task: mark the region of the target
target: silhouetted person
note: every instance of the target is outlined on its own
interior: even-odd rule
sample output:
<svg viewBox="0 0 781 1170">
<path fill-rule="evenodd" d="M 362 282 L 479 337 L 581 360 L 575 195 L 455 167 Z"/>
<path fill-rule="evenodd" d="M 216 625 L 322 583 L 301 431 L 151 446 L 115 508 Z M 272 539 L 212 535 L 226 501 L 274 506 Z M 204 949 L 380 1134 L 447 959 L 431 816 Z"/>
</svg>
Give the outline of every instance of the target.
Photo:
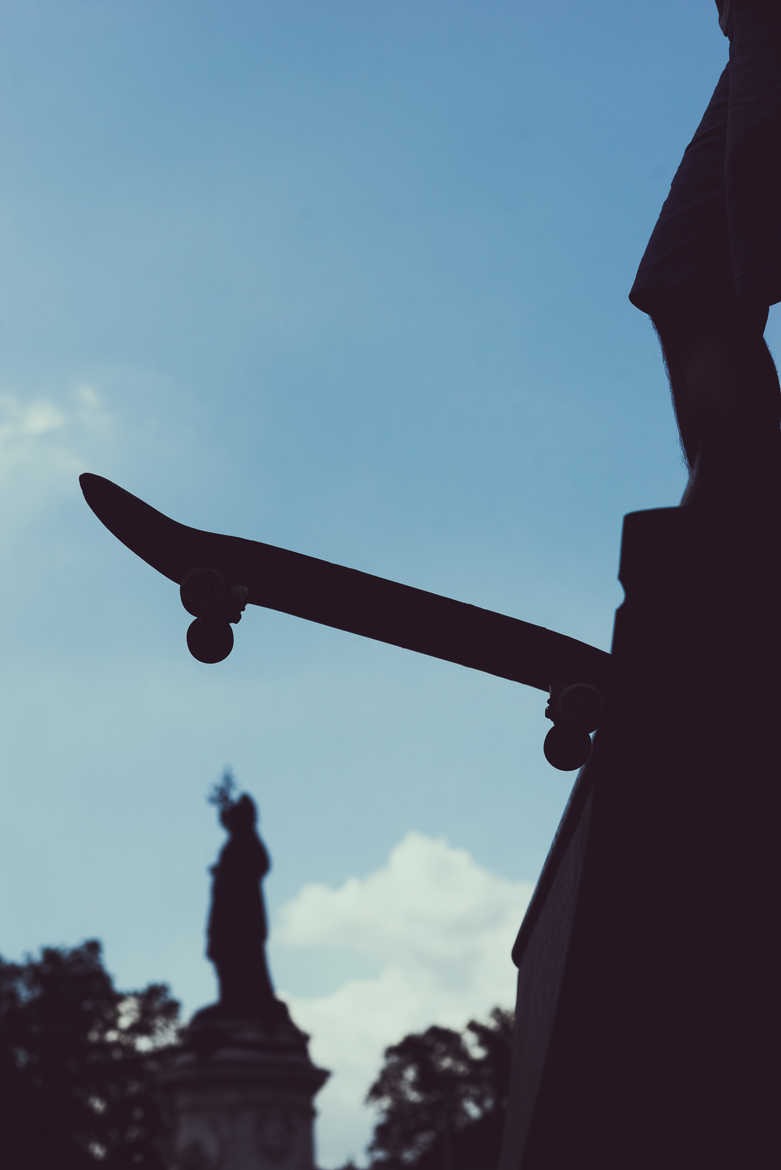
<svg viewBox="0 0 781 1170">
<path fill-rule="evenodd" d="M 672 391 L 674 407 L 690 477 L 680 504 L 713 507 L 737 500 L 748 503 L 781 500 L 781 392 L 774 362 L 763 337 L 770 306 L 781 300 L 781 0 L 716 0 L 721 28 L 729 40 L 729 60 L 673 180 L 629 294 L 630 302 L 650 316 L 660 339 Z"/>
<path fill-rule="evenodd" d="M 260 883 L 271 868 L 269 855 L 256 830 L 257 810 L 252 799 L 246 793 L 234 802 L 226 795 L 220 801 L 220 821 L 230 834 L 213 869 L 212 901 L 208 924 L 207 956 L 215 965 L 218 979 L 220 1008 L 228 1015 L 249 1018 L 273 1019 L 276 1003 L 266 960 L 265 943 L 268 936 L 267 921 Z"/>
</svg>

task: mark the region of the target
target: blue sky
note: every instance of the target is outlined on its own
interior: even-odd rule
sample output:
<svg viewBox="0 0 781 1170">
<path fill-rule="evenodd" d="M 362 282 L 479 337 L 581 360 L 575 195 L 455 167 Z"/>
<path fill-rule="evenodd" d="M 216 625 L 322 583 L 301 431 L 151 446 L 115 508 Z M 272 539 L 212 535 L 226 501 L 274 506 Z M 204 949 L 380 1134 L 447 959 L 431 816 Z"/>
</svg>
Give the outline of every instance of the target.
<svg viewBox="0 0 781 1170">
<path fill-rule="evenodd" d="M 260 609 L 245 614 L 230 659 L 207 667 L 189 657 L 178 591 L 111 539 L 84 505 L 76 478 L 84 469 L 108 476 L 182 522 L 264 540 L 521 617 L 607 648 L 621 591 L 616 576 L 623 514 L 678 503 L 685 479 L 664 371 L 652 326 L 626 296 L 675 168 L 727 60 L 713 0 L 591 3 L 285 3 L 4 1 L 0 73 L 0 249 L 3 259 L 0 317 L 0 534 L 7 568 L 1 579 L 5 679 L 2 956 L 98 937 L 120 987 L 167 980 L 187 1016 L 215 996 L 213 973 L 203 954 L 208 871 L 224 839 L 205 796 L 226 766 L 257 800 L 274 868 L 266 883 L 272 977 L 332 1078 L 318 1098 L 317 1147 L 320 1166 L 362 1157 L 373 1117 L 361 1103 L 385 1046 L 432 1022 L 458 1027 L 515 998 L 510 947 L 574 779 L 543 761 L 544 694 Z M 774 350 L 779 328 L 772 312 L 766 338 Z"/>
</svg>

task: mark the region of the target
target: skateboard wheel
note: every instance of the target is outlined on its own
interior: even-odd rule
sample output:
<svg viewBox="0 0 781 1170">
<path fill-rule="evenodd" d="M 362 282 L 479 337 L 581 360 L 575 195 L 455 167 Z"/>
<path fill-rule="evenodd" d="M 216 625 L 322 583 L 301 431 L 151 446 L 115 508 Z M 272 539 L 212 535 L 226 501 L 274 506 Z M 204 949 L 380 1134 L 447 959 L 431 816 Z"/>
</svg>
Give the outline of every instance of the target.
<svg viewBox="0 0 781 1170">
<path fill-rule="evenodd" d="M 180 597 L 185 610 L 196 617 L 202 617 L 218 609 L 225 604 L 227 590 L 225 581 L 221 573 L 212 569 L 194 569 L 186 574 L 180 586 Z"/>
<path fill-rule="evenodd" d="M 594 731 L 599 727 L 604 711 L 604 700 L 598 688 L 592 684 L 576 683 L 564 686 L 556 696 L 553 704 L 555 721 L 568 723 L 588 732 Z"/>
<path fill-rule="evenodd" d="M 228 622 L 218 621 L 213 621 L 200 617 L 190 624 L 187 633 L 187 644 L 191 653 L 198 661 L 211 664 L 219 662 L 227 658 L 233 648 L 234 640 L 233 632 Z"/>
<path fill-rule="evenodd" d="M 574 770 L 582 766 L 588 760 L 591 750 L 591 738 L 585 731 L 563 725 L 555 725 L 547 733 L 543 747 L 545 758 L 554 767 L 559 770 L 568 771 Z"/>
</svg>

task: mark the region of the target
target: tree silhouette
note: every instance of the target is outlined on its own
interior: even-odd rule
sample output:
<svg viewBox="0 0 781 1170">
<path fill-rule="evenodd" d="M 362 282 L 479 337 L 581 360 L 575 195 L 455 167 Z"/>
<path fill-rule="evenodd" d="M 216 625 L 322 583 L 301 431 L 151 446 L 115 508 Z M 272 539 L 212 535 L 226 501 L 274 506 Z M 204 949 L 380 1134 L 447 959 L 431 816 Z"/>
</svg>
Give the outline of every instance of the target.
<svg viewBox="0 0 781 1170">
<path fill-rule="evenodd" d="M 490 1023 L 481 1023 L 473 1020 L 468 1023 L 466 1029 L 474 1046 L 480 1052 L 474 1063 L 474 1076 L 481 1089 L 478 1106 L 481 1117 L 489 1113 L 506 1111 L 510 1077 L 514 1018 L 514 1012 L 496 1007 L 489 1014 Z"/>
<path fill-rule="evenodd" d="M 3 1087 L 3 1128 L 0 1137 L 0 1162 L 6 1170 L 27 1170 L 31 1167 L 56 1166 L 76 1170 L 122 1170 L 143 1166 L 145 1170 L 165 1170 L 161 1144 L 165 1133 L 154 1090 L 155 1054 L 174 1040 L 179 1007 L 163 984 L 152 984 L 137 992 L 119 992 L 102 964 L 100 943 L 92 939 L 73 949 L 43 948 L 39 957 L 15 965 L 0 958 L 0 1083 Z"/>
<path fill-rule="evenodd" d="M 432 1025 L 424 1033 L 407 1035 L 400 1043 L 385 1050 L 385 1065 L 367 1093 L 366 1101 L 379 1106 L 380 1114 L 369 1149 L 374 1165 L 389 1170 L 415 1166 L 416 1170 L 472 1170 L 473 1165 L 495 1164 L 501 1140 L 509 1085 L 513 1014 L 497 1007 L 490 1014 L 489 1023 L 470 1021 L 463 1033 Z"/>
</svg>

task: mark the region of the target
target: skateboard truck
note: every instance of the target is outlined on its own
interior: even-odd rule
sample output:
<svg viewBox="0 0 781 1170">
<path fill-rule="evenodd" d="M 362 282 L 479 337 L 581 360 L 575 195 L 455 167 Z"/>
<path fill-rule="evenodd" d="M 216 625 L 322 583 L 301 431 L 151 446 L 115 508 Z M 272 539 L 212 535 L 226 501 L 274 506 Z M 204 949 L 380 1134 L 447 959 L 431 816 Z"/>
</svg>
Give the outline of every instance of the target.
<svg viewBox="0 0 781 1170">
<path fill-rule="evenodd" d="M 187 644 L 192 656 L 204 663 L 216 663 L 226 658 L 233 648 L 234 638 L 230 623 L 238 623 L 246 605 L 249 589 L 242 585 L 229 585 L 222 573 L 213 569 L 196 568 L 189 571 L 184 577 L 180 586 L 180 598 L 185 609 L 196 618 L 187 629 Z"/>
<path fill-rule="evenodd" d="M 544 714 L 554 724 L 545 737 L 543 748 L 545 757 L 550 764 L 559 770 L 568 771 L 581 767 L 588 760 L 592 747 L 590 733 L 598 728 L 604 713 L 605 703 L 603 695 L 599 688 L 589 683 L 564 683 L 556 682 L 550 686 L 550 698 Z"/>
</svg>

